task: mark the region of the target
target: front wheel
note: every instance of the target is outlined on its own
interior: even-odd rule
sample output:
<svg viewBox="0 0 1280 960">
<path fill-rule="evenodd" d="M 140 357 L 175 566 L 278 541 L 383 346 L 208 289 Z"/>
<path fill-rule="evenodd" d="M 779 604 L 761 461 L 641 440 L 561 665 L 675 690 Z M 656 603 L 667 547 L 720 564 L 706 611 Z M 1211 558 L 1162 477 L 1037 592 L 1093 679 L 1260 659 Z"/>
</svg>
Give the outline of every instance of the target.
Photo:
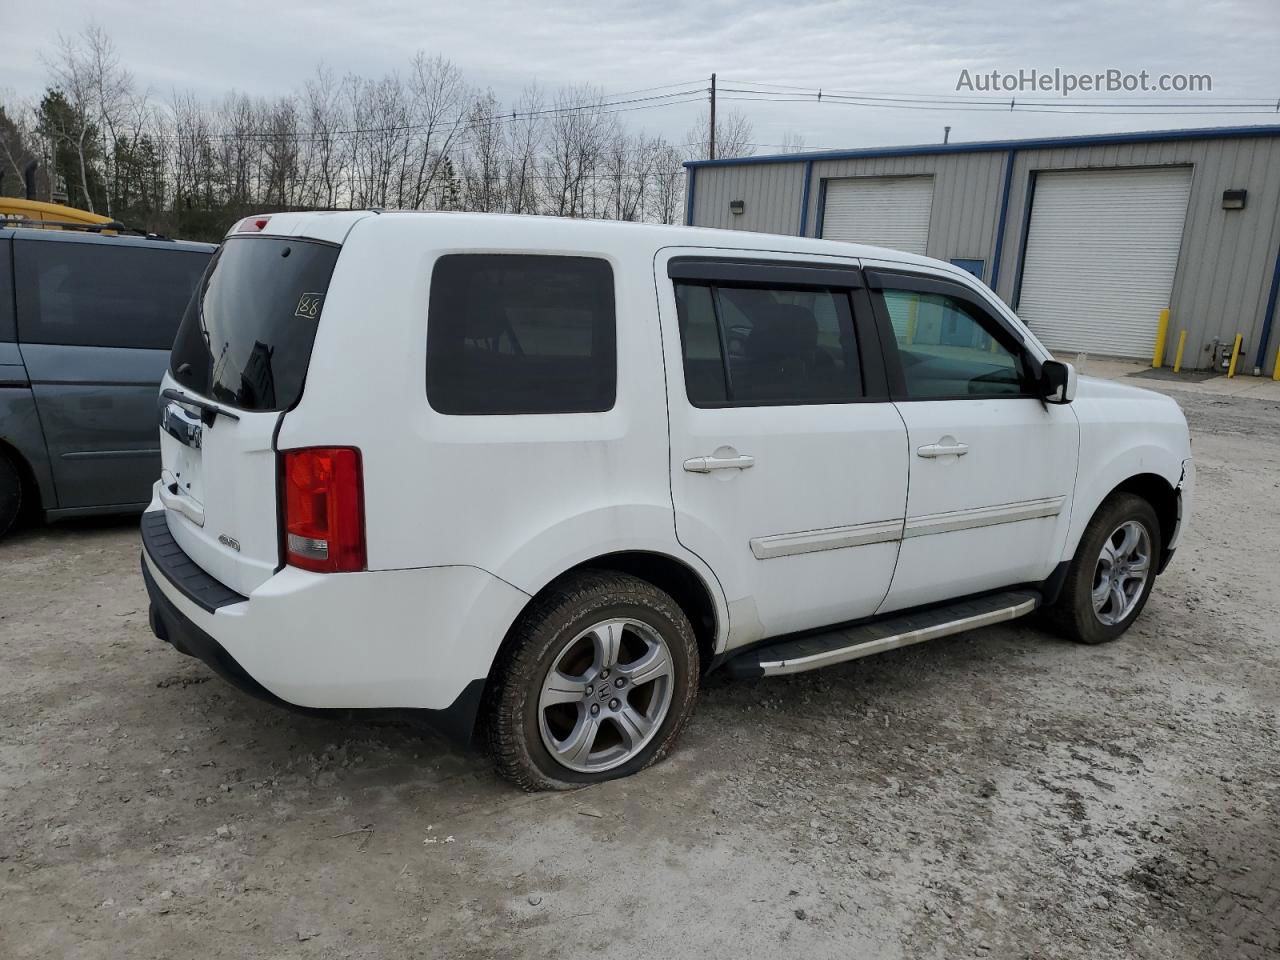
<svg viewBox="0 0 1280 960">
<path fill-rule="evenodd" d="M 1057 602 L 1047 613 L 1050 624 L 1066 637 L 1083 643 L 1096 644 L 1114 640 L 1126 631 L 1142 611 L 1153 587 L 1162 545 L 1160 527 L 1154 510 L 1147 501 L 1133 494 L 1120 493 L 1113 496 L 1103 503 L 1085 530 Z"/>
<path fill-rule="evenodd" d="M 516 626 L 512 644 L 498 667 L 489 720 L 490 745 L 501 774 L 525 790 L 566 789 L 631 775 L 667 754 L 693 710 L 699 672 L 698 646 L 687 617 L 669 595 L 648 583 L 630 575 L 590 571 L 566 577 L 535 602 Z"/>
</svg>

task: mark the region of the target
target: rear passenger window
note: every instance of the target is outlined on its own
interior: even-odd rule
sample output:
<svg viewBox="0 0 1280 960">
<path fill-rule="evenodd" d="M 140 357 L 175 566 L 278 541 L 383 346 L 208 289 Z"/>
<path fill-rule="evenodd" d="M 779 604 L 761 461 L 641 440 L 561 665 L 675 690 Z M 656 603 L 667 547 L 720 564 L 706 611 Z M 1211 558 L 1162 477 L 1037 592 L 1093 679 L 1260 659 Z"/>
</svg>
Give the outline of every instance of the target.
<svg viewBox="0 0 1280 960">
<path fill-rule="evenodd" d="M 738 286 L 677 282 L 676 294 L 687 394 L 694 406 L 836 403 L 857 400 L 863 396 L 861 369 L 848 296 L 845 291 L 779 287 Z"/>
<path fill-rule="evenodd" d="M 442 256 L 435 264 L 431 283 L 427 330 L 427 396 L 431 407 L 441 413 L 462 415 L 597 412 L 611 409 L 615 401 L 617 361 L 613 275 L 610 265 L 603 259 L 559 256 L 466 254 Z"/>
<path fill-rule="evenodd" d="M 178 250 L 156 241 L 155 247 L 62 241 L 20 241 L 14 244 L 20 340 L 31 343 L 86 346 L 169 349 L 186 307 L 211 255 L 206 252 Z"/>
</svg>

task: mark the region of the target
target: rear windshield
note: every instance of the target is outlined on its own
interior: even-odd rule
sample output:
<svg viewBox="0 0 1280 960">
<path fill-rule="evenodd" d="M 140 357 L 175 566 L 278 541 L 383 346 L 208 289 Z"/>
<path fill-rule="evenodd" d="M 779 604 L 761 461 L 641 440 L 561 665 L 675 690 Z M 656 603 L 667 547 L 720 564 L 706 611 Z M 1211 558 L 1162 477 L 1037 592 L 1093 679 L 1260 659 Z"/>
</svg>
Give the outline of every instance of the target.
<svg viewBox="0 0 1280 960">
<path fill-rule="evenodd" d="M 340 247 L 317 241 L 259 237 L 229 238 L 217 252 L 188 306 L 172 350 L 170 371 L 180 384 L 213 399 L 248 411 L 277 411 L 294 407 L 302 392 L 320 313 Z"/>
</svg>

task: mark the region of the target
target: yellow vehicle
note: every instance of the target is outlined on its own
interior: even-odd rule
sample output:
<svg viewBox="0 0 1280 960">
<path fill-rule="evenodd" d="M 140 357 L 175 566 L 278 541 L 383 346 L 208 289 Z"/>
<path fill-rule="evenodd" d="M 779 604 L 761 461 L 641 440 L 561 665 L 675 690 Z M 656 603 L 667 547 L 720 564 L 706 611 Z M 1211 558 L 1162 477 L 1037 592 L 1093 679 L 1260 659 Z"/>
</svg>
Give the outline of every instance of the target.
<svg viewBox="0 0 1280 960">
<path fill-rule="evenodd" d="M 13 197 L 0 197 L 0 226 L 29 226 L 46 225 L 51 228 L 58 229 L 65 225 L 69 227 L 106 229 L 109 233 L 122 226 L 109 217 L 70 207 L 65 205 Z"/>
</svg>

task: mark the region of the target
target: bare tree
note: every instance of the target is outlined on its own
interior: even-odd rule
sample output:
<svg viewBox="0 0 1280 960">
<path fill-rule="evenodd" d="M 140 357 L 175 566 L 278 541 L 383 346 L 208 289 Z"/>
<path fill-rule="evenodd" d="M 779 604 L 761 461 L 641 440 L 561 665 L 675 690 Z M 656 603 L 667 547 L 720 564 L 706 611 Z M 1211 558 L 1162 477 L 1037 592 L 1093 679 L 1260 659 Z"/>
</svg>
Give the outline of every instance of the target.
<svg viewBox="0 0 1280 960">
<path fill-rule="evenodd" d="M 683 204 L 686 178 L 681 151 L 669 144 L 662 142 L 655 148 L 654 173 L 654 215 L 660 222 L 668 224 L 676 223 L 681 216 L 681 208 Z"/>
<path fill-rule="evenodd" d="M 303 113 L 307 130 L 306 148 L 309 157 L 308 170 L 312 177 L 307 186 L 306 201 L 308 205 L 334 209 L 339 202 L 342 171 L 348 160 L 347 139 L 340 134 L 346 119 L 340 92 L 332 72 L 323 67 L 317 69 L 316 76 L 305 85 L 303 96 Z"/>
<path fill-rule="evenodd" d="M 715 137 L 717 159 L 727 159 L 748 156 L 754 153 L 753 125 L 741 111 L 734 109 L 717 109 Z M 709 110 L 705 110 L 696 123 L 688 130 L 684 139 L 690 146 L 690 159 L 699 160 L 709 158 L 709 135 L 710 127 Z"/>
<path fill-rule="evenodd" d="M 443 161 L 475 115 L 468 116 L 468 102 L 471 98 L 455 65 L 439 56 L 428 57 L 420 50 L 414 57 L 410 78 L 410 89 L 413 106 L 412 111 L 416 135 L 416 167 L 409 205 L 416 209 L 423 206 L 433 189 Z"/>
<path fill-rule="evenodd" d="M 10 93 L 0 93 L 0 167 L 6 175 L 4 181 L 4 192 L 17 196 L 23 195 L 25 187 L 23 178 L 26 167 L 33 160 L 37 159 L 35 151 L 37 138 L 33 110 L 29 105 L 21 102 Z"/>
<path fill-rule="evenodd" d="M 53 57 L 45 61 L 55 87 L 65 101 L 66 110 L 45 113 L 45 135 L 69 148 L 76 155 L 78 175 L 83 198 L 89 212 L 96 212 L 89 185 L 90 173 L 89 159 L 95 131 L 94 117 L 96 113 L 95 102 L 97 83 L 93 73 L 91 61 L 75 38 L 60 36 L 58 51 Z"/>
<path fill-rule="evenodd" d="M 507 133 L 509 152 L 506 176 L 507 209 L 514 213 L 534 213 L 538 211 L 539 199 L 537 172 L 537 155 L 542 146 L 544 135 L 542 117 L 543 99 L 537 85 L 531 85 L 524 90 L 515 109 Z"/>
<path fill-rule="evenodd" d="M 797 153 L 804 151 L 805 147 L 805 139 L 803 135 L 790 130 L 787 130 L 783 136 L 780 152 L 784 154 Z"/>
</svg>

